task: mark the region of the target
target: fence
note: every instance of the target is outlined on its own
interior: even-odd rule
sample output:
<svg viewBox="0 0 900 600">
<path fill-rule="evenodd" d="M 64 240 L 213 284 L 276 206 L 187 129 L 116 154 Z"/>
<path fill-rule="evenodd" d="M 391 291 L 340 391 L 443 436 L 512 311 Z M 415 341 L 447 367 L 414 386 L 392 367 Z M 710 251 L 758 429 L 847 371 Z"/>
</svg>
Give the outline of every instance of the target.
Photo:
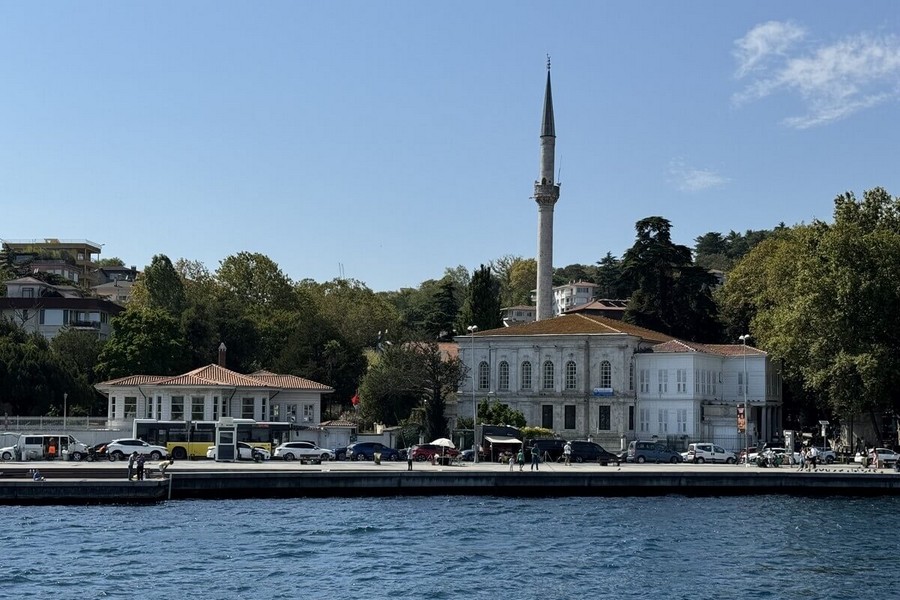
<svg viewBox="0 0 900 600">
<path fill-rule="evenodd" d="M 108 419 L 104 417 L 56 417 L 4 416 L 0 418 L 3 431 L 35 432 L 48 431 L 58 432 L 69 431 L 80 431 L 104 429 L 108 429 Z"/>
</svg>

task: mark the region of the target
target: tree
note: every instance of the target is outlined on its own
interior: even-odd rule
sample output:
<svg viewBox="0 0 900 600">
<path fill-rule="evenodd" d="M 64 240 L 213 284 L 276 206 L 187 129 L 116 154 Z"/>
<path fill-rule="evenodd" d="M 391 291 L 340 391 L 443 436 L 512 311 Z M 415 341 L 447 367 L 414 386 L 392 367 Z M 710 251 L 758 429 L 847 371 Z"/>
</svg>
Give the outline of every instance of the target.
<svg viewBox="0 0 900 600">
<path fill-rule="evenodd" d="M 717 280 L 707 271 L 693 264 L 690 250 L 686 246 L 674 244 L 671 239 L 669 221 L 661 217 L 649 217 L 636 222 L 637 241 L 623 256 L 623 281 L 634 289 L 623 319 L 627 322 L 692 341 L 717 342 L 721 337 L 716 306 L 712 298 L 712 289 Z"/>
<path fill-rule="evenodd" d="M 537 264 L 535 259 L 520 259 L 513 264 L 510 269 L 510 286 L 505 306 L 528 305 L 532 304 L 531 297 L 532 291 L 536 289 L 537 273 Z"/>
<path fill-rule="evenodd" d="M 298 300 L 291 282 L 283 273 L 276 263 L 266 256 L 258 253 L 242 252 L 222 260 L 216 274 L 216 278 L 225 291 L 242 302 L 250 310 L 262 314 L 276 310 L 288 310 L 295 307 Z"/>
<path fill-rule="evenodd" d="M 360 351 L 365 347 L 372 345 L 379 331 L 398 328 L 399 323 L 398 314 L 394 307 L 381 296 L 376 294 L 363 283 L 357 280 L 340 278 L 321 284 L 306 284 L 301 288 L 307 291 L 310 299 L 315 305 L 313 309 L 335 329 L 346 343 Z"/>
<path fill-rule="evenodd" d="M 432 295 L 432 300 L 430 310 L 425 316 L 423 326 L 425 335 L 425 339 L 442 341 L 452 339 L 459 311 L 459 305 L 456 298 L 456 287 L 452 279 L 446 278 L 441 281 L 440 286 Z"/>
<path fill-rule="evenodd" d="M 496 425 L 505 425 L 520 428 L 525 426 L 526 420 L 523 414 L 519 411 L 513 409 L 498 400 L 494 400 L 482 399 L 478 406 L 478 418 L 481 423 Z"/>
<path fill-rule="evenodd" d="M 623 299 L 631 296 L 631 291 L 623 281 L 622 270 L 622 262 L 609 252 L 598 262 L 594 282 L 599 286 L 596 291 L 597 298 L 614 299 Z"/>
<path fill-rule="evenodd" d="M 125 262 L 121 258 L 117 257 L 113 257 L 109 258 L 105 258 L 97 260 L 97 266 L 101 268 L 108 267 L 125 267 Z"/>
<path fill-rule="evenodd" d="M 881 412 L 896 413 L 900 405 L 895 391 L 900 383 L 900 359 L 896 351 L 900 324 L 900 200 L 879 187 L 864 193 L 861 202 L 851 193 L 840 195 L 834 201 L 834 224 L 817 221 L 808 226 L 798 226 L 758 245 L 733 271 L 722 295 L 730 313 L 750 319 L 750 333 L 777 358 L 782 358 L 790 374 L 801 379 L 805 389 L 820 396 L 819 408 L 842 414 L 868 412 L 872 417 Z"/>
<path fill-rule="evenodd" d="M 153 257 L 149 266 L 138 276 L 132 298 L 134 304 L 151 310 L 156 309 L 161 310 L 176 318 L 180 316 L 186 305 L 186 299 L 183 281 L 167 256 L 160 254 Z"/>
<path fill-rule="evenodd" d="M 464 367 L 458 357 L 447 357 L 443 356 L 437 344 L 433 342 L 412 345 L 413 352 L 417 355 L 421 367 L 422 386 L 425 399 L 425 428 L 427 439 L 435 439 L 448 435 L 447 419 L 445 415 L 446 399 L 456 392 L 465 377 Z"/>
<path fill-rule="evenodd" d="M 109 379 L 138 374 L 151 375 L 173 375 L 184 371 L 189 365 L 186 358 L 178 321 L 166 311 L 159 309 L 130 308 L 111 320 L 113 333 L 99 355 L 96 370 L 100 378 Z"/>
<path fill-rule="evenodd" d="M 461 333 L 466 331 L 467 327 L 474 324 L 482 331 L 502 327 L 500 297 L 500 285 L 496 278 L 492 275 L 490 267 L 482 265 L 474 273 L 469 287 L 469 291 L 460 313 L 460 319 L 457 325 L 457 331 Z"/>
</svg>

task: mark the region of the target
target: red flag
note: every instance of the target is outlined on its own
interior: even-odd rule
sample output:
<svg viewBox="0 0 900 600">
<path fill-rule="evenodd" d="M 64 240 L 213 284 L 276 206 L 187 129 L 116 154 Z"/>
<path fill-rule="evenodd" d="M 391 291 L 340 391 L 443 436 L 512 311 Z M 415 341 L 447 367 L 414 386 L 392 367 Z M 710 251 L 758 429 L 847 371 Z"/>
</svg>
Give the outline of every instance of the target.
<svg viewBox="0 0 900 600">
<path fill-rule="evenodd" d="M 358 406 L 360 399 L 357 391 L 357 393 L 351 398 L 351 402 L 353 406 Z"/>
</svg>

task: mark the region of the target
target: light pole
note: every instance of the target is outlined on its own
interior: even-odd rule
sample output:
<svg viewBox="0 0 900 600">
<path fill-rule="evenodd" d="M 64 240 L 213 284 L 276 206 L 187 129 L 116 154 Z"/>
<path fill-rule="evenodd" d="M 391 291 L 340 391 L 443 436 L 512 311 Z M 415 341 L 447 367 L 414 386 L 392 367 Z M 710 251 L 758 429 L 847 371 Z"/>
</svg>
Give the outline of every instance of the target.
<svg viewBox="0 0 900 600">
<path fill-rule="evenodd" d="M 476 389 L 476 379 L 475 350 L 474 348 L 475 340 L 474 336 L 478 329 L 478 325 L 471 325 L 467 327 L 471 337 L 472 357 L 472 390 L 473 412 L 473 457 L 474 463 L 478 463 L 479 453 L 479 449 L 477 441 L 477 412 Z"/>
<path fill-rule="evenodd" d="M 748 385 L 746 359 L 747 341 L 751 336 L 748 334 L 744 334 L 738 337 L 743 345 L 743 376 L 742 383 L 744 399 L 745 421 L 744 425 L 745 433 L 745 467 L 749 468 L 750 464 L 749 457 L 749 410 L 747 394 Z"/>
<path fill-rule="evenodd" d="M 64 418 L 63 427 L 64 431 L 66 430 L 67 426 L 67 393 L 63 393 L 64 399 L 64 403 L 63 420 Z"/>
</svg>

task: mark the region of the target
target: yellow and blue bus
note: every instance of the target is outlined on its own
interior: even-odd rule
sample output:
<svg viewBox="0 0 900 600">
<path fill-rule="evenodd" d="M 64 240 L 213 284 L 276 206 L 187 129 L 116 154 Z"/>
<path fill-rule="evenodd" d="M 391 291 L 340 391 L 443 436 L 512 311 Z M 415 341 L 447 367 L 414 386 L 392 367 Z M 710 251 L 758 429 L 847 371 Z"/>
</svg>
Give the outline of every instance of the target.
<svg viewBox="0 0 900 600">
<path fill-rule="evenodd" d="M 169 455 L 178 460 L 189 458 L 206 458 L 208 447 L 215 444 L 216 421 L 193 421 L 173 420 L 165 421 L 150 419 L 135 419 L 133 423 L 133 437 L 152 444 L 166 447 Z M 292 424 L 285 422 L 262 422 L 249 419 L 234 419 L 237 432 L 237 441 L 247 443 L 253 446 L 263 448 L 272 453 L 276 446 L 291 440 Z"/>
</svg>

